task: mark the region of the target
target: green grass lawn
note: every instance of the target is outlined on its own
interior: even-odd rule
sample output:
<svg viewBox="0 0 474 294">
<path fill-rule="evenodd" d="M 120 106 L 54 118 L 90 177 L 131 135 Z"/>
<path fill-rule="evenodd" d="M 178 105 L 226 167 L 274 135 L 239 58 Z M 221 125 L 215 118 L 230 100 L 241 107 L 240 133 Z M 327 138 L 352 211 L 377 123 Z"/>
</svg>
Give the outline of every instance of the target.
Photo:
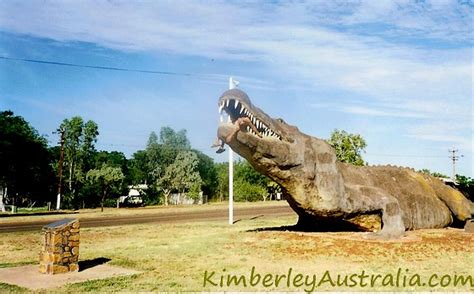
<svg viewBox="0 0 474 294">
<path fill-rule="evenodd" d="M 399 290 L 434 291 L 474 290 L 473 286 L 468 284 L 464 286 L 431 287 L 421 285 L 433 274 L 441 276 L 446 274 L 472 276 L 474 261 L 474 235 L 451 229 L 409 232 L 407 237 L 398 241 L 366 240 L 358 233 L 303 233 L 280 230 L 255 230 L 260 228 L 278 227 L 295 223 L 296 217 L 263 218 L 242 220 L 231 226 L 222 221 L 172 224 L 147 224 L 116 227 L 81 229 L 81 243 L 80 260 L 88 260 L 96 258 L 110 258 L 109 264 L 138 270 L 143 273 L 132 276 L 90 281 L 69 285 L 53 290 L 62 292 L 105 291 L 228 291 L 234 290 L 249 291 L 287 290 L 302 291 L 312 288 L 310 284 L 299 287 L 282 283 L 267 287 L 261 283 L 255 286 L 239 284 L 219 285 L 221 276 L 232 275 L 250 275 L 253 266 L 262 277 L 267 274 L 278 275 L 287 274 L 291 267 L 293 275 L 302 274 L 311 278 L 313 274 L 320 278 L 327 271 L 335 281 L 337 274 L 342 276 L 363 273 L 388 276 L 396 274 L 399 268 L 407 280 L 416 274 L 421 278 L 420 286 L 382 286 L 378 284 L 373 287 L 350 286 L 333 287 L 328 281 L 313 290 L 317 291 L 336 290 L 342 291 Z M 7 267 L 37 262 L 41 241 L 41 232 L 0 234 L 0 267 Z M 0 291 L 22 291 L 18 287 L 0 284 Z M 217 285 L 207 282 L 204 287 L 205 271 L 210 275 L 214 272 L 209 280 Z"/>
</svg>

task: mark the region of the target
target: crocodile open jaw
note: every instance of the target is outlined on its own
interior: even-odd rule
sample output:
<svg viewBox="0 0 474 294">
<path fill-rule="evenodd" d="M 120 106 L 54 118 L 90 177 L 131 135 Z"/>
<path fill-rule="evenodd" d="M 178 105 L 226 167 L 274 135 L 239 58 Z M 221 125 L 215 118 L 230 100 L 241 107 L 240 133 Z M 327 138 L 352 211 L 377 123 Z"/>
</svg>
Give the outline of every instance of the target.
<svg viewBox="0 0 474 294">
<path fill-rule="evenodd" d="M 224 110 L 229 116 L 232 123 L 234 123 L 240 118 L 247 117 L 255 127 L 258 131 L 262 137 L 273 138 L 280 140 L 282 139 L 282 136 L 275 130 L 271 128 L 270 123 L 266 122 L 264 118 L 259 117 L 254 113 L 253 108 L 247 101 L 246 97 L 239 97 L 239 95 L 223 95 L 219 101 L 218 108 L 221 122 L 224 122 L 223 114 Z M 249 126 L 246 127 L 247 132 L 257 136 L 259 135 Z"/>
</svg>

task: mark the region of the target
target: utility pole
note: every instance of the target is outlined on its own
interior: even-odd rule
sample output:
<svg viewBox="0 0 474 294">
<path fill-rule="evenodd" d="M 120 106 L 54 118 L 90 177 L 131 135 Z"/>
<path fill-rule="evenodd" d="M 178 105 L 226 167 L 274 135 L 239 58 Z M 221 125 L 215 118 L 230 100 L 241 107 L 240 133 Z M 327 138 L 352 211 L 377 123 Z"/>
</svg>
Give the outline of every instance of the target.
<svg viewBox="0 0 474 294">
<path fill-rule="evenodd" d="M 229 145 L 229 225 L 233 225 L 233 151 Z M 236 81 L 231 77 L 229 79 L 229 89 L 233 89 L 237 87 L 239 83 L 240 82 Z M 231 122 L 230 113 L 228 117 L 228 122 L 232 123 Z"/>
<path fill-rule="evenodd" d="M 58 164 L 58 175 L 59 179 L 58 186 L 58 192 L 57 197 L 56 210 L 60 209 L 61 198 L 62 182 L 62 172 L 64 156 L 65 133 L 65 130 L 62 126 L 56 131 L 60 133 L 60 156 Z"/>
<path fill-rule="evenodd" d="M 453 154 L 449 156 L 452 161 L 452 179 L 455 183 L 456 177 L 456 168 L 455 170 L 456 162 L 461 158 L 459 157 L 463 157 L 463 155 L 456 155 L 456 152 L 459 152 L 459 150 L 454 148 L 449 150 L 448 151 Z"/>
</svg>

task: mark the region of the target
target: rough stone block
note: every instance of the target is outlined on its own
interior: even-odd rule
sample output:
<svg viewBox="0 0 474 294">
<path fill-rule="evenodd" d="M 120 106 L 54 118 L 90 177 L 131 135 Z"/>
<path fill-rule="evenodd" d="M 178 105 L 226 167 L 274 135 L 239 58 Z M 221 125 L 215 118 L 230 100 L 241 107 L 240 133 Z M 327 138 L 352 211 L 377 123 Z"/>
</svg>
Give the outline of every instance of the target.
<svg viewBox="0 0 474 294">
<path fill-rule="evenodd" d="M 68 240 L 71 241 L 78 241 L 80 236 L 78 235 L 80 234 L 77 234 L 69 236 Z"/>
<path fill-rule="evenodd" d="M 79 237 L 80 239 L 79 230 L 80 226 L 78 220 L 70 219 L 64 219 L 64 220 L 53 223 L 43 227 L 44 241 L 39 257 L 40 263 L 39 272 L 45 274 L 57 274 L 66 273 L 72 271 L 78 271 Z"/>
<path fill-rule="evenodd" d="M 64 252 L 64 248 L 61 245 L 63 244 L 59 244 L 59 246 L 57 246 L 53 247 L 51 251 L 57 254 L 62 254 Z"/>
<path fill-rule="evenodd" d="M 46 252 L 40 252 L 39 259 L 40 259 L 40 263 L 42 264 L 46 264 L 52 262 L 53 262 L 53 256 L 55 255 L 51 254 L 50 254 Z"/>
<path fill-rule="evenodd" d="M 79 246 L 79 241 L 69 241 L 68 244 L 69 247 L 74 247 Z"/>
<path fill-rule="evenodd" d="M 69 270 L 69 266 L 63 265 L 53 265 L 52 268 L 52 274 L 54 274 L 67 273 Z"/>
<path fill-rule="evenodd" d="M 39 267 L 39 272 L 43 274 L 47 274 L 48 272 L 48 265 L 46 264 L 41 263 Z"/>
<path fill-rule="evenodd" d="M 54 246 L 63 244 L 63 238 L 61 234 L 53 234 L 51 240 L 51 244 L 54 245 Z"/>
<path fill-rule="evenodd" d="M 69 271 L 71 272 L 75 272 L 79 271 L 79 268 L 78 263 L 70 263 L 69 266 Z"/>
</svg>

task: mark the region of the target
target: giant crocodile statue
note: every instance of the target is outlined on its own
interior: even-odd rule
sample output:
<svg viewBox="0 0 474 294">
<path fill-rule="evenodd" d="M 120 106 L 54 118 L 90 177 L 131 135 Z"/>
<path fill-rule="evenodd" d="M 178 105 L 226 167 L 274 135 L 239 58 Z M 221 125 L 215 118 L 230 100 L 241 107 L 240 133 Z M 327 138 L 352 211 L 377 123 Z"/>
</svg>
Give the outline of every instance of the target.
<svg viewBox="0 0 474 294">
<path fill-rule="evenodd" d="M 247 94 L 237 88 L 223 93 L 218 102 L 219 112 L 225 111 L 230 118 L 230 122 L 220 122 L 218 129 L 218 138 L 247 160 L 257 171 L 267 176 L 280 185 L 284 196 L 291 207 L 299 216 L 297 226 L 312 230 L 345 230 L 378 231 L 381 236 L 400 236 L 407 230 L 446 227 L 456 221 L 460 223 L 470 219 L 474 213 L 474 204 L 458 191 L 446 185 L 436 178 L 416 172 L 412 169 L 389 166 L 356 166 L 337 161 L 335 151 L 326 141 L 307 135 L 280 119 L 274 119 L 252 104 Z"/>
</svg>

